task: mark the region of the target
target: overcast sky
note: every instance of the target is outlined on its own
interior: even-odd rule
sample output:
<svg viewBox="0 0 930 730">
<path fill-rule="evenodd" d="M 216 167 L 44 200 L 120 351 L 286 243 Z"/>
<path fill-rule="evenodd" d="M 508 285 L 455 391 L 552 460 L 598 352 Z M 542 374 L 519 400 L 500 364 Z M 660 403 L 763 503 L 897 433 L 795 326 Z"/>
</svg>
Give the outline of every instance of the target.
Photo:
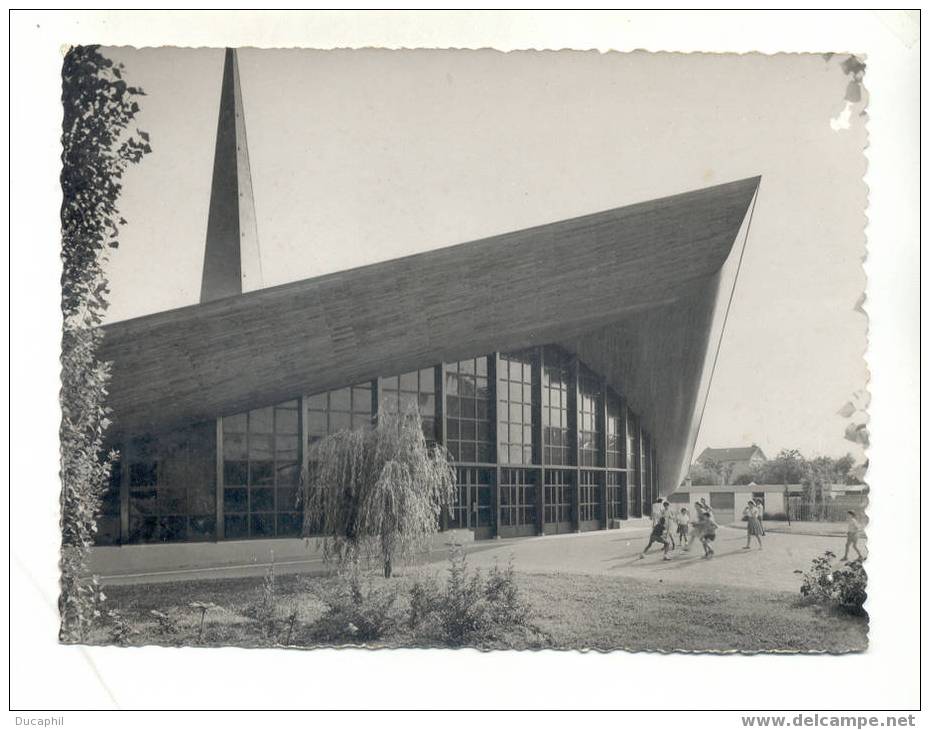
<svg viewBox="0 0 930 730">
<path fill-rule="evenodd" d="M 845 422 L 836 411 L 865 385 L 866 319 L 854 309 L 863 291 L 865 131 L 860 105 L 852 106 L 848 128 L 836 129 L 849 79 L 840 69 L 842 58 L 813 55 L 758 56 L 466 51 L 277 51 L 242 49 L 239 57 L 264 283 L 269 286 L 741 178 L 762 175 L 761 188 L 697 448 L 758 444 L 772 457 L 783 446 L 832 455 L 858 451 L 842 437 Z M 128 80 L 146 91 L 136 125 L 151 134 L 153 153 L 126 175 L 120 210 L 129 223 L 109 266 L 112 322 L 197 302 L 199 294 L 223 59 L 223 50 L 107 49 L 107 55 L 124 63 Z"/>
</svg>

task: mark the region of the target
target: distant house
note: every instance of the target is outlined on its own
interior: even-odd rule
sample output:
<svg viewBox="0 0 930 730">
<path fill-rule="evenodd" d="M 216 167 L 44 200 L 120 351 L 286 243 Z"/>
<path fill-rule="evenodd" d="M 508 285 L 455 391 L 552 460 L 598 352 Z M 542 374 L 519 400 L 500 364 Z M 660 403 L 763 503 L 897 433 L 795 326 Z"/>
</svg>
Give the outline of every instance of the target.
<svg viewBox="0 0 930 730">
<path fill-rule="evenodd" d="M 768 459 L 758 445 L 753 444 L 748 447 L 722 448 L 705 448 L 695 462 L 706 468 L 713 469 L 716 464 L 721 465 L 721 476 L 725 484 L 729 484 L 739 477 L 752 474 L 753 469 L 762 466 Z"/>
</svg>

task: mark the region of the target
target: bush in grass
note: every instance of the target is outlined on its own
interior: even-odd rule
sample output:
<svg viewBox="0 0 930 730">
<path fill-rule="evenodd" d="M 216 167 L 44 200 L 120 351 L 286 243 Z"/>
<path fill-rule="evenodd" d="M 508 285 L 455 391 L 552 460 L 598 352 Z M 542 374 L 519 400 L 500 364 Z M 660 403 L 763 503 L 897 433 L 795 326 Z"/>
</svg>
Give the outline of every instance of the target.
<svg viewBox="0 0 930 730">
<path fill-rule="evenodd" d="M 512 565 L 502 570 L 495 564 L 485 580 L 479 571 L 469 572 L 463 550 L 456 548 L 450 553 L 448 572 L 445 584 L 441 585 L 433 577 L 416 580 L 409 590 L 410 609 L 407 623 L 409 628 L 422 638 L 452 646 L 474 645 L 502 639 L 507 633 L 517 629 L 536 630 L 531 626 L 529 605 L 522 597 L 516 582 Z"/>
<path fill-rule="evenodd" d="M 485 584 L 485 596 L 488 602 L 492 624 L 502 627 L 529 627 L 530 609 L 529 603 L 523 598 L 516 582 L 512 560 L 508 564 L 506 569 L 502 570 L 496 562 L 491 569 Z"/>
<path fill-rule="evenodd" d="M 277 602 L 276 579 L 274 559 L 274 555 L 272 550 L 270 563 L 263 578 L 260 597 L 257 601 L 246 609 L 245 613 L 258 623 L 262 633 L 267 638 L 273 637 L 279 632 L 280 624 L 277 615 Z"/>
<path fill-rule="evenodd" d="M 808 601 L 834 606 L 853 614 L 860 615 L 864 613 L 864 605 L 866 598 L 867 577 L 861 561 L 856 561 L 838 569 L 833 569 L 832 561 L 836 556 L 832 551 L 826 551 L 823 555 L 814 558 L 808 571 L 795 570 L 795 573 L 802 576 L 801 595 Z"/>
<path fill-rule="evenodd" d="M 176 639 L 179 633 L 179 627 L 177 621 L 166 613 L 158 610 L 149 610 L 149 615 L 153 617 L 155 620 L 161 635 L 172 639 Z"/>
<path fill-rule="evenodd" d="M 364 643 L 380 640 L 397 627 L 397 617 L 394 608 L 398 595 L 396 587 L 375 586 L 370 576 L 364 584 L 357 566 L 341 573 L 333 586 L 324 592 L 321 598 L 325 606 L 323 616 L 312 625 L 311 633 L 314 640 L 326 643 Z"/>
<path fill-rule="evenodd" d="M 127 618 L 117 609 L 111 609 L 104 614 L 105 623 L 110 639 L 115 643 L 121 646 L 126 646 L 132 643 L 133 639 L 139 632 L 135 629 Z"/>
</svg>

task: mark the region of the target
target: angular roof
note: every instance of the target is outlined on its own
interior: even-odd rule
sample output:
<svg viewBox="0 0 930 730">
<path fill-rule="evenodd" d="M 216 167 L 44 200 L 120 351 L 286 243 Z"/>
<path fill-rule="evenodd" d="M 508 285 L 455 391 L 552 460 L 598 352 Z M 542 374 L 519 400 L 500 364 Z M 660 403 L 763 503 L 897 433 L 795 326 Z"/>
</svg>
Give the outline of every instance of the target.
<svg viewBox="0 0 930 730">
<path fill-rule="evenodd" d="M 336 273 L 106 325 L 100 357 L 113 363 L 109 397 L 116 432 L 155 430 L 232 413 L 444 361 L 555 342 L 576 353 L 628 399 L 657 443 L 662 481 L 677 486 L 696 438 L 699 394 L 706 394 L 715 350 L 738 267 L 733 246 L 758 187 L 759 178 L 750 178 Z"/>
<path fill-rule="evenodd" d="M 766 458 L 760 447 L 753 445 L 748 447 L 716 448 L 706 448 L 696 460 L 700 461 L 713 460 L 722 462 L 737 461 L 748 461 L 757 453 L 761 455 L 764 460 Z"/>
</svg>

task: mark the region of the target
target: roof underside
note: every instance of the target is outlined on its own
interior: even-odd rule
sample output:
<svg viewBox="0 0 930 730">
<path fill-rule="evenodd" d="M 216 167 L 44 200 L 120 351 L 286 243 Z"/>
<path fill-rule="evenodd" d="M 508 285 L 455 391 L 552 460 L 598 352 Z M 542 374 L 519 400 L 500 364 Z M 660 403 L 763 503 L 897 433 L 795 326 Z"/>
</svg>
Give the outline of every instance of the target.
<svg viewBox="0 0 930 730">
<path fill-rule="evenodd" d="M 106 326 L 101 356 L 113 363 L 109 400 L 119 432 L 160 430 L 445 361 L 553 342 L 572 350 L 626 396 L 653 436 L 660 454 L 659 473 L 667 492 L 693 449 L 699 393 L 709 385 L 708 343 L 721 327 L 719 290 L 733 285 L 731 250 L 759 182 L 752 178 L 511 233 Z"/>
</svg>

